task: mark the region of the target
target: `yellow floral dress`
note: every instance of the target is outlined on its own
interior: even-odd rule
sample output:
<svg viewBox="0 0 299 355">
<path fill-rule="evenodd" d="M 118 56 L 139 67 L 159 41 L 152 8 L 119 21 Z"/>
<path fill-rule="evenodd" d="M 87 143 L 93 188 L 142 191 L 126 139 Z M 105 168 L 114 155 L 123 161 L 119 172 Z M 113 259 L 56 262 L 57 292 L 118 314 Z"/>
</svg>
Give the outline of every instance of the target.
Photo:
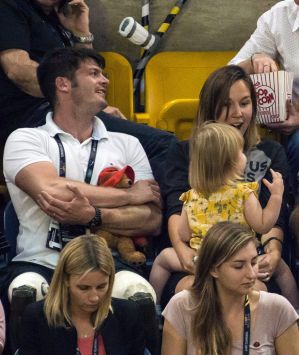
<svg viewBox="0 0 299 355">
<path fill-rule="evenodd" d="M 210 227 L 219 222 L 224 221 L 229 221 L 246 225 L 247 223 L 244 214 L 244 205 L 249 196 L 253 192 L 257 197 L 258 186 L 259 186 L 257 182 L 251 182 L 247 183 L 243 182 L 239 182 L 234 185 L 228 185 L 223 187 L 218 191 L 211 194 L 207 199 L 203 194 L 199 193 L 192 189 L 184 193 L 180 196 L 180 200 L 184 202 L 184 208 L 187 213 L 189 225 L 191 230 L 190 246 L 196 250 L 200 248 L 203 239 Z"/>
</svg>

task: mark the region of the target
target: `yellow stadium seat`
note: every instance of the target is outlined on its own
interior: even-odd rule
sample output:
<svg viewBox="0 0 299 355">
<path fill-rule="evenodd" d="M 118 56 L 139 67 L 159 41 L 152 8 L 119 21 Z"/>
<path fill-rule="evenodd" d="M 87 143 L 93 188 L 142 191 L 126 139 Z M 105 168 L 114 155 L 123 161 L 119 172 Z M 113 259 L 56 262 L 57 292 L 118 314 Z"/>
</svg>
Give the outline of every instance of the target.
<svg viewBox="0 0 299 355">
<path fill-rule="evenodd" d="M 99 52 L 104 57 L 106 62 L 105 73 L 107 73 L 108 78 L 110 82 L 108 89 L 107 96 L 107 100 L 110 105 L 118 108 L 128 119 L 132 120 L 134 117 L 133 92 L 133 76 L 131 64 L 129 62 L 124 56 L 118 53 L 114 52 Z"/>
<path fill-rule="evenodd" d="M 145 73 L 145 113 L 135 115 L 137 122 L 150 124 L 149 125 L 174 132 L 181 139 L 188 138 L 192 123 L 197 111 L 199 93 L 203 84 L 211 72 L 220 67 L 227 64 L 236 52 L 228 51 L 221 52 L 161 52 L 153 56 L 147 65 Z"/>
<path fill-rule="evenodd" d="M 198 108 L 199 103 L 199 99 L 176 99 L 178 100 L 173 100 L 165 104 L 159 114 L 159 118 L 157 122 L 157 127 L 161 129 L 170 131 L 175 133 L 179 139 L 184 140 L 189 139 L 193 121 L 196 115 Z"/>
</svg>

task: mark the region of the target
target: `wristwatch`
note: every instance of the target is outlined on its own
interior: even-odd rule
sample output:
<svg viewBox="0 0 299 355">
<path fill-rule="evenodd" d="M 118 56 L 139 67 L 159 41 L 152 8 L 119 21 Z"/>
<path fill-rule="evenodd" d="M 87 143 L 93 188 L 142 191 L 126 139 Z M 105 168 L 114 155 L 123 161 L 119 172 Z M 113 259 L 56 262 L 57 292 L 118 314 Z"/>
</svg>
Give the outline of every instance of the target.
<svg viewBox="0 0 299 355">
<path fill-rule="evenodd" d="M 90 35 L 78 36 L 73 35 L 73 39 L 75 43 L 89 44 L 93 42 L 94 41 L 94 37 L 92 33 L 88 34 Z"/>
<path fill-rule="evenodd" d="M 94 207 L 95 209 L 95 216 L 89 221 L 88 226 L 89 228 L 93 228 L 98 227 L 102 225 L 101 211 L 98 207 Z"/>
</svg>

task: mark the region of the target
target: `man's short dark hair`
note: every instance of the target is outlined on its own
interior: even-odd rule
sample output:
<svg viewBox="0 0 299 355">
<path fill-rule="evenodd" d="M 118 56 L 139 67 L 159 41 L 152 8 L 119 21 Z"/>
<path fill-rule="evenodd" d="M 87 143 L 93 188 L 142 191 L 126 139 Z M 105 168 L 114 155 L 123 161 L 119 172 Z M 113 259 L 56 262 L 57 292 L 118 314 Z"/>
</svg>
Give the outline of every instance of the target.
<svg viewBox="0 0 299 355">
<path fill-rule="evenodd" d="M 37 76 L 40 88 L 44 96 L 50 103 L 53 109 L 56 102 L 56 90 L 55 81 L 57 77 L 65 77 L 73 81 L 76 72 L 82 63 L 88 60 L 92 60 L 97 63 L 100 68 L 105 68 L 105 61 L 103 57 L 91 49 L 85 48 L 58 48 L 47 53 L 37 68 Z"/>
</svg>

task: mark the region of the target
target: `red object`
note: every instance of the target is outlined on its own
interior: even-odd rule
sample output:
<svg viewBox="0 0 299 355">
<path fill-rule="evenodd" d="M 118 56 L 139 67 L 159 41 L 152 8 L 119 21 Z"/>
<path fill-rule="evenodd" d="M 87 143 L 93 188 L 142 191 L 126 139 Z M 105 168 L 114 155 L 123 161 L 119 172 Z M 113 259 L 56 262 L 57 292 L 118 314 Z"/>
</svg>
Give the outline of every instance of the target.
<svg viewBox="0 0 299 355">
<path fill-rule="evenodd" d="M 103 169 L 99 176 L 98 180 L 97 185 L 101 186 L 112 187 L 116 186 L 121 180 L 124 175 L 126 175 L 134 184 L 135 175 L 134 171 L 131 166 L 128 165 L 123 168 L 119 169 L 115 167 L 110 167 Z"/>
<path fill-rule="evenodd" d="M 148 241 L 146 237 L 138 236 L 133 238 L 134 242 L 135 245 L 140 247 L 143 248 L 147 246 L 148 245 Z"/>
</svg>

